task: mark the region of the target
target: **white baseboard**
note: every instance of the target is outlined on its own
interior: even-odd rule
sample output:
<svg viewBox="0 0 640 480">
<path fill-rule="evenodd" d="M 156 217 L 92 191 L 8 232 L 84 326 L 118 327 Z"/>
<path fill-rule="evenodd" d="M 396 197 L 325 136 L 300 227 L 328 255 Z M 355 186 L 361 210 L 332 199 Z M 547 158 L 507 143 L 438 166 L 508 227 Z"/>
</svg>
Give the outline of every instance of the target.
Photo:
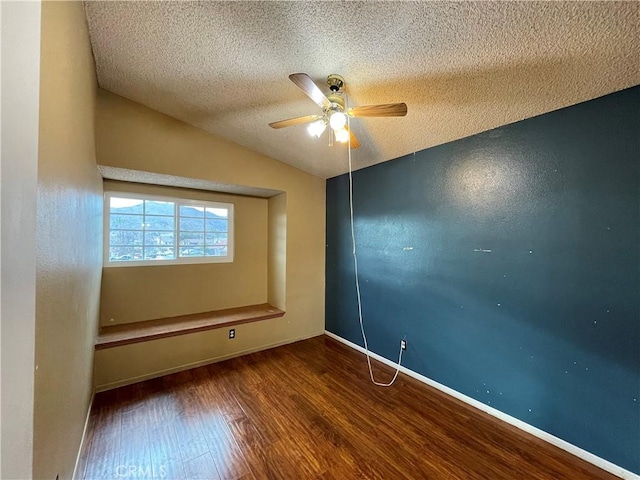
<svg viewBox="0 0 640 480">
<path fill-rule="evenodd" d="M 626 480 L 640 480 L 640 476 L 576 446 L 570 443 L 529 424 L 463 394 L 446 386 L 413 371 L 401 365 L 399 370 L 406 375 L 441 391 L 476 408 L 524 431 L 572 454 L 614 475 Z M 362 353 L 366 353 L 364 348 L 332 333 L 325 330 L 326 335 Z M 397 368 L 397 364 L 379 355 L 369 351 L 369 356 L 393 368 Z"/>
<path fill-rule="evenodd" d="M 195 368 L 223 361 L 233 358 L 281 346 L 299 341 L 318 336 L 323 335 L 323 332 L 319 332 L 308 335 L 284 340 L 270 344 L 259 346 L 225 355 L 209 358 L 195 362 L 181 365 L 167 369 L 155 371 L 147 374 L 128 378 L 96 386 L 94 390 L 98 393 L 147 380 L 164 376 Z"/>
<path fill-rule="evenodd" d="M 92 393 L 87 412 L 83 430 L 81 440 L 76 458 L 72 476 L 72 479 L 76 479 L 77 471 L 81 456 L 83 450 L 87 432 L 90 416 L 96 392 L 95 389 Z"/>
</svg>

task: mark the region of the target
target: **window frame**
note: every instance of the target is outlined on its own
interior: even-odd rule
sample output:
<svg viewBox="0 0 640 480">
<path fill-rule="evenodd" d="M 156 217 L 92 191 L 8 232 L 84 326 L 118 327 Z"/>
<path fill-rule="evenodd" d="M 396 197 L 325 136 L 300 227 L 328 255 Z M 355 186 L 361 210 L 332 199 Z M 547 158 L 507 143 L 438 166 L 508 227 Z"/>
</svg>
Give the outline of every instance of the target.
<svg viewBox="0 0 640 480">
<path fill-rule="evenodd" d="M 142 194 L 120 191 L 104 191 L 103 231 L 103 266 L 110 268 L 144 266 L 159 266 L 178 265 L 224 263 L 232 263 L 234 259 L 234 203 L 208 201 L 159 195 Z M 176 259 L 148 259 L 117 261 L 110 260 L 110 247 L 111 219 L 110 202 L 112 197 L 121 198 L 130 198 L 134 200 L 168 202 L 174 202 L 174 225 L 173 232 Z M 224 208 L 228 210 L 227 221 L 227 256 L 180 257 L 180 206 L 194 206 L 208 208 Z M 143 253 L 145 247 L 143 238 Z M 144 233 L 144 227 L 140 231 Z M 206 230 L 202 231 L 206 234 Z"/>
</svg>

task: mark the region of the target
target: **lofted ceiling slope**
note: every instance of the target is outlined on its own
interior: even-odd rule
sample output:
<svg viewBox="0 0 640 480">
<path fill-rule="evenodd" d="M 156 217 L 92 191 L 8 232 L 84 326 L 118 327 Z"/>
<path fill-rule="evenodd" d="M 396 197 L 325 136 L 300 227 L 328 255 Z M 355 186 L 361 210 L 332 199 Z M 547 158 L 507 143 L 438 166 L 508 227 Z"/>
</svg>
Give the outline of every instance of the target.
<svg viewBox="0 0 640 480">
<path fill-rule="evenodd" d="M 640 84 L 640 2 L 283 2 L 142 2 L 92 1 L 85 4 L 100 87 L 323 178 L 347 172 L 346 146 L 328 147 L 327 133 L 320 140 L 309 136 L 304 125 L 273 131 L 267 123 L 298 116 L 320 113 L 320 109 L 287 78 L 290 73 L 306 72 L 324 89 L 327 74 L 338 73 L 345 77 L 350 106 L 406 101 L 409 113 L 403 118 L 360 118 L 352 120 L 352 128 L 363 147 L 352 151 L 354 168 L 360 168 Z"/>
</svg>

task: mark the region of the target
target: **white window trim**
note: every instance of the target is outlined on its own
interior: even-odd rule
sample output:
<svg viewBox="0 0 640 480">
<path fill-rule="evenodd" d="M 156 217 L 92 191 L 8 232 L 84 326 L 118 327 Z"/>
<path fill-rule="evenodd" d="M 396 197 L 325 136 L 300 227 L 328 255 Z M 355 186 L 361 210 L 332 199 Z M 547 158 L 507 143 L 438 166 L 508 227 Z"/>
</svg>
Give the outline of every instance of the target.
<svg viewBox="0 0 640 480">
<path fill-rule="evenodd" d="M 112 268 L 147 266 L 159 266 L 218 263 L 231 263 L 234 259 L 234 203 L 229 203 L 197 200 L 185 198 L 151 195 L 117 191 L 106 191 L 104 195 L 104 207 L 103 267 Z M 174 234 L 176 253 L 176 259 L 158 260 L 143 260 L 111 261 L 109 256 L 110 248 L 110 201 L 111 197 L 130 198 L 145 200 L 151 200 L 174 203 Z M 228 208 L 227 256 L 187 257 L 179 257 L 179 209 L 181 205 L 186 206 L 199 206 L 213 208 Z"/>
</svg>

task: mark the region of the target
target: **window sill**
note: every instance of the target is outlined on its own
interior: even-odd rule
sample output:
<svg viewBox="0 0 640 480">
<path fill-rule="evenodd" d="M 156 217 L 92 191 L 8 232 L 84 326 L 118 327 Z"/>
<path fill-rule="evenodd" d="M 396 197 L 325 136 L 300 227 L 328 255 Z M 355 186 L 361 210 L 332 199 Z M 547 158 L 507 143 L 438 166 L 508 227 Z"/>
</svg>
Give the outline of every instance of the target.
<svg viewBox="0 0 640 480">
<path fill-rule="evenodd" d="M 98 335 L 95 346 L 96 350 L 109 348 L 175 336 L 193 333 L 274 318 L 282 317 L 285 312 L 269 304 L 261 304 L 188 315 L 103 327 Z"/>
</svg>

